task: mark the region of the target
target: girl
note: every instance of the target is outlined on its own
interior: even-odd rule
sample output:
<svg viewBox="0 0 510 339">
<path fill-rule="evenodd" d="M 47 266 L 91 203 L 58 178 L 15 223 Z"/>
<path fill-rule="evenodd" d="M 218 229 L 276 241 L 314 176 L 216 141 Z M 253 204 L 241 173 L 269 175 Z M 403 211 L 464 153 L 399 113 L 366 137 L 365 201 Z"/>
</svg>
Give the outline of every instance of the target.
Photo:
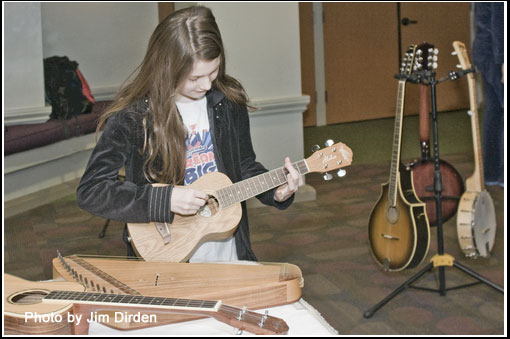
<svg viewBox="0 0 510 339">
<path fill-rule="evenodd" d="M 81 208 L 101 217 L 129 223 L 172 222 L 174 214 L 191 215 L 206 203 L 207 194 L 198 190 L 176 186 L 191 183 L 206 172 L 219 171 L 226 174 L 234 183 L 268 171 L 260 163 L 256 162 L 251 140 L 247 107 L 247 95 L 239 82 L 225 73 L 225 56 L 221 36 L 214 17 L 208 8 L 196 6 L 174 12 L 158 25 L 150 39 L 147 53 L 132 80 L 122 87 L 114 101 L 99 121 L 98 130 L 105 129 L 93 151 L 77 190 L 78 203 Z M 220 241 L 206 242 L 195 251 L 189 262 L 204 261 L 257 260 L 250 244 L 246 205 L 242 203 L 242 217 L 233 237 Z M 284 209 L 292 203 L 295 191 L 303 184 L 301 178 L 286 157 L 285 166 L 288 172 L 288 183 L 257 196 L 262 203 Z M 128 246 L 128 255 L 135 255 L 124 228 L 124 238 Z M 118 180 L 118 171 L 125 167 L 125 181 Z M 152 187 L 155 182 L 170 184 L 162 187 Z"/>
</svg>

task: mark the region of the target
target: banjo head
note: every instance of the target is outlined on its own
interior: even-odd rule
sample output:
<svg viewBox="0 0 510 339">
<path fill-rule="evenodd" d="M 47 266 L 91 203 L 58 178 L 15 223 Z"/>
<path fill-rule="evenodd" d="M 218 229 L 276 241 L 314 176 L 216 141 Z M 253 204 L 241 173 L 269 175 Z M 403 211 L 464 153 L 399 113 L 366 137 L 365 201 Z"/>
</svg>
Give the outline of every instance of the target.
<svg viewBox="0 0 510 339">
<path fill-rule="evenodd" d="M 480 192 L 465 192 L 459 205 L 457 220 L 457 229 L 459 244 L 465 255 L 472 258 L 481 257 L 489 257 L 495 241 L 496 223 L 495 211 L 492 199 L 488 192 L 485 190 Z"/>
<path fill-rule="evenodd" d="M 489 257 L 494 244 L 496 229 L 496 221 L 494 205 L 490 194 L 485 190 L 478 195 L 474 205 L 474 219 L 473 236 L 475 247 L 477 250 L 479 256 L 484 257 Z"/>
</svg>

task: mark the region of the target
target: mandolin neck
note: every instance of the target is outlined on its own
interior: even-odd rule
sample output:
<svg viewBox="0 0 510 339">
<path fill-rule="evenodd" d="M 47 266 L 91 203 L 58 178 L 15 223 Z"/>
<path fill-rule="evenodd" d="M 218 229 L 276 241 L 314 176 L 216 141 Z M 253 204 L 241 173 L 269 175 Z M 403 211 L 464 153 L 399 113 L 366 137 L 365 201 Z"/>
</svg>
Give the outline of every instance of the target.
<svg viewBox="0 0 510 339">
<path fill-rule="evenodd" d="M 281 167 L 253 177 L 236 183 L 220 189 L 216 190 L 216 196 L 221 206 L 227 207 L 249 199 L 288 182 L 287 177 L 288 172 L 285 167 Z M 292 164 L 292 165 L 300 175 L 304 175 L 310 172 L 305 160 L 301 160 Z"/>
<path fill-rule="evenodd" d="M 404 105 L 405 90 L 406 80 L 399 80 L 396 113 L 394 131 L 393 150 L 391 164 L 389 183 L 389 189 L 388 193 L 391 206 L 396 206 L 397 195 L 398 175 L 400 160 L 400 152 L 401 142 L 402 124 Z"/>
</svg>

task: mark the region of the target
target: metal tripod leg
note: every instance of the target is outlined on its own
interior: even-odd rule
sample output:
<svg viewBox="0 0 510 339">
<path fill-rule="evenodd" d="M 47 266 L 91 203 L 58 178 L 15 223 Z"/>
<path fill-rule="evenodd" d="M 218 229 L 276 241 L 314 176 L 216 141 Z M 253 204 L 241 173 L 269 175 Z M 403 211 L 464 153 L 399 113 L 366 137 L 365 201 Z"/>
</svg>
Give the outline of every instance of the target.
<svg viewBox="0 0 510 339">
<path fill-rule="evenodd" d="M 362 315 L 366 318 L 370 318 L 377 310 L 383 306 L 392 299 L 407 288 L 413 283 L 433 268 L 433 264 L 429 263 L 420 271 L 409 279 L 390 294 L 383 299 L 383 300 L 367 311 Z"/>
<path fill-rule="evenodd" d="M 455 267 L 467 274 L 473 277 L 481 282 L 486 284 L 491 287 L 502 293 L 504 293 L 504 289 L 501 287 L 488 280 L 482 276 L 462 265 L 455 261 L 454 263 L 454 267 Z"/>
<path fill-rule="evenodd" d="M 364 313 L 364 318 L 370 318 L 375 312 L 408 287 L 415 287 L 410 285 L 429 271 L 436 267 L 440 270 L 444 270 L 444 266 L 451 266 L 455 267 L 478 280 L 479 282 L 464 285 L 446 289 L 444 282 L 444 274 L 440 277 L 441 282 L 441 286 L 439 290 L 425 289 L 431 291 L 438 292 L 441 296 L 445 295 L 447 290 L 457 289 L 472 286 L 480 282 L 484 283 L 502 293 L 504 293 L 504 289 L 471 270 L 454 260 L 454 258 L 448 255 L 436 255 L 430 263 L 400 286 L 376 305 Z M 451 261 L 447 263 L 438 263 L 438 261 L 432 261 L 436 258 L 440 260 L 446 257 Z"/>
</svg>

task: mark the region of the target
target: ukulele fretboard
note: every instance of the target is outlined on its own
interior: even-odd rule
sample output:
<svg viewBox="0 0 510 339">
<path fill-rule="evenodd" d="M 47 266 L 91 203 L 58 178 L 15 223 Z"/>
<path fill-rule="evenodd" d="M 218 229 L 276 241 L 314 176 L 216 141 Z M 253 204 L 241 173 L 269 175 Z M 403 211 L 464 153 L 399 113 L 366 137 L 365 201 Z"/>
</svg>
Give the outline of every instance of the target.
<svg viewBox="0 0 510 339">
<path fill-rule="evenodd" d="M 287 182 L 287 176 L 288 172 L 284 166 L 253 177 L 220 189 L 216 191 L 218 202 L 224 208 L 249 199 L 257 195 L 279 186 Z M 309 172 L 305 159 L 292 164 L 301 176 Z"/>
</svg>

